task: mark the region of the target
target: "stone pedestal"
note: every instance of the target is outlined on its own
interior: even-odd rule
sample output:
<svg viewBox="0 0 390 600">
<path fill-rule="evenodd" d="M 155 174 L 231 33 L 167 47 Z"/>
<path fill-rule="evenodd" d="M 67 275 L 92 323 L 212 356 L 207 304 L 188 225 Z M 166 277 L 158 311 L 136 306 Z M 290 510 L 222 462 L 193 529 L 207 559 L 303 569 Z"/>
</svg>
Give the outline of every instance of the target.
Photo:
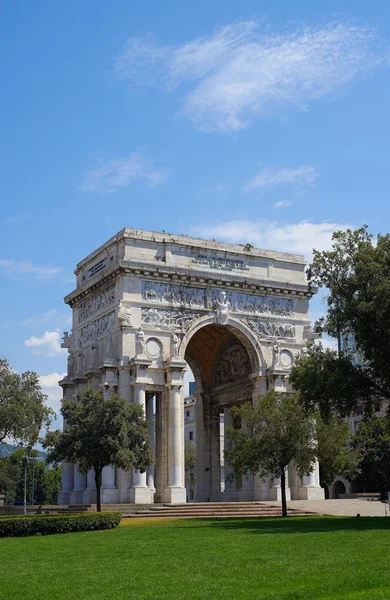
<svg viewBox="0 0 390 600">
<path fill-rule="evenodd" d="M 165 489 L 163 495 L 163 502 L 170 503 L 186 503 L 186 491 L 185 487 L 181 486 L 170 486 Z"/>
<path fill-rule="evenodd" d="M 87 475 L 87 485 L 86 489 L 83 494 L 83 503 L 86 504 L 95 504 L 96 502 L 96 490 L 94 476 L 94 470 L 90 470 Z"/>
<path fill-rule="evenodd" d="M 270 501 L 281 501 L 282 499 L 282 492 L 280 482 L 280 478 L 275 478 L 273 481 L 273 485 L 270 487 L 268 495 Z M 289 501 L 291 500 L 291 492 L 289 487 L 288 486 L 288 478 L 286 473 L 286 487 L 285 491 L 286 495 L 286 500 Z"/>
<path fill-rule="evenodd" d="M 130 503 L 139 504 L 149 504 L 153 503 L 153 496 L 154 494 L 148 486 L 144 485 L 135 485 L 129 489 L 128 493 L 129 501 Z"/>
<path fill-rule="evenodd" d="M 74 467 L 74 488 L 70 495 L 70 504 L 83 504 L 83 494 L 86 488 L 86 474 L 80 473 L 75 464 Z"/>
</svg>

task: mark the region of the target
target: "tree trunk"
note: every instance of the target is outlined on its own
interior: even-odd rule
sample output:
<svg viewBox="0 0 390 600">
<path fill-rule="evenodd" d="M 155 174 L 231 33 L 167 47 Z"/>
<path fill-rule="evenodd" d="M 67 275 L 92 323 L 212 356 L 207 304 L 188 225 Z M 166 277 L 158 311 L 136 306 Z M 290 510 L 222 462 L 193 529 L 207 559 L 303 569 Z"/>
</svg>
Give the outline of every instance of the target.
<svg viewBox="0 0 390 600">
<path fill-rule="evenodd" d="M 282 515 L 283 517 L 287 517 L 287 512 L 286 491 L 286 479 L 285 470 L 283 469 L 281 476 L 281 487 L 282 507 Z"/>
<path fill-rule="evenodd" d="M 95 468 L 95 480 L 96 492 L 97 508 L 97 512 L 101 512 L 101 496 L 100 492 L 101 488 L 101 477 L 102 469 L 100 466 L 99 468 Z"/>
</svg>

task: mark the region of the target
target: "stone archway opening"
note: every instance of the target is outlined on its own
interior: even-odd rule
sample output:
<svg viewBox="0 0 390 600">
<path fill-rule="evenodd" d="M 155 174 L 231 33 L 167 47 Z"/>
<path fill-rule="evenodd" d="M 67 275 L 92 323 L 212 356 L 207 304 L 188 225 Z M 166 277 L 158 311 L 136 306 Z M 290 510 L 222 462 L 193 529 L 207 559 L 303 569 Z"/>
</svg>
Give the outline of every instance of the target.
<svg viewBox="0 0 390 600">
<path fill-rule="evenodd" d="M 342 495 L 346 494 L 346 488 L 344 483 L 340 480 L 339 480 L 334 483 L 333 488 L 333 498 L 335 499 L 339 499 L 341 494 Z"/>
<path fill-rule="evenodd" d="M 243 334 L 233 327 L 212 323 L 201 328 L 190 338 L 185 351 L 185 359 L 195 377 L 196 391 L 196 501 L 253 500 L 253 478 L 232 482 L 225 481 L 231 471 L 224 458 L 225 438 L 225 429 L 232 424 L 229 409 L 233 406 L 253 399 L 254 389 L 254 372 L 258 366 L 250 351 L 250 340 L 243 340 Z"/>
</svg>

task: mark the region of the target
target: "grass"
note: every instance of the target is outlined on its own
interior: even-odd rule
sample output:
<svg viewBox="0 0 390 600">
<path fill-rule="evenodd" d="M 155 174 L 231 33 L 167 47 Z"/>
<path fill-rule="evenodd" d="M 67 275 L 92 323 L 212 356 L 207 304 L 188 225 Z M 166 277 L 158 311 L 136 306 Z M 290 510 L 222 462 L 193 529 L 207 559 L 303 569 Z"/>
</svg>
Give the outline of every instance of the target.
<svg viewBox="0 0 390 600">
<path fill-rule="evenodd" d="M 350 599 L 373 600 L 390 598 L 390 518 L 295 517 L 287 519 L 144 520 L 126 520 L 115 530 L 24 538 L 0 539 L 0 600 L 179 600 L 228 599 L 247 600 Z"/>
</svg>

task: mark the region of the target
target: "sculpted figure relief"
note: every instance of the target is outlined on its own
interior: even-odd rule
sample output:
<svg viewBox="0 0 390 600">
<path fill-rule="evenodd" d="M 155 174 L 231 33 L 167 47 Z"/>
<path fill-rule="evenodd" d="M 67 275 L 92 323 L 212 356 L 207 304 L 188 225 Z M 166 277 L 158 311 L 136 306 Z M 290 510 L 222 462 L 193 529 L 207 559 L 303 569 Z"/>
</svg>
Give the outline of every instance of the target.
<svg viewBox="0 0 390 600">
<path fill-rule="evenodd" d="M 218 288 L 198 288 L 177 284 L 162 283 L 153 281 L 142 281 L 142 297 L 144 301 L 162 304 L 168 304 L 178 307 L 182 307 L 206 309 L 212 309 L 219 300 L 220 293 Z M 242 312 L 256 315 L 264 314 L 293 317 L 294 302 L 291 298 L 278 297 L 270 295 L 266 295 L 250 294 L 233 290 L 226 292 L 226 298 L 230 303 L 232 312 Z"/>
<path fill-rule="evenodd" d="M 111 334 L 107 339 L 106 341 L 105 348 L 105 359 L 107 360 L 111 360 L 115 359 L 115 353 L 112 338 Z"/>
<path fill-rule="evenodd" d="M 177 357 L 179 354 L 179 339 L 178 337 L 174 332 L 171 337 L 171 357 Z"/>
<path fill-rule="evenodd" d="M 69 376 L 73 376 L 75 373 L 75 359 L 73 351 L 70 351 L 67 362 L 68 364 L 68 374 Z"/>
<path fill-rule="evenodd" d="M 139 355 L 144 355 L 145 351 L 145 335 L 141 327 L 140 326 L 135 335 L 136 341 L 136 354 Z"/>
<path fill-rule="evenodd" d="M 131 309 L 130 307 L 125 305 L 122 299 L 119 301 L 117 317 L 118 319 L 119 325 L 122 326 L 132 327 L 131 314 Z"/>
<path fill-rule="evenodd" d="M 228 321 L 229 316 L 230 304 L 227 299 L 226 292 L 222 291 L 219 296 L 216 302 L 216 311 L 217 323 L 221 325 L 226 325 Z"/>
</svg>

